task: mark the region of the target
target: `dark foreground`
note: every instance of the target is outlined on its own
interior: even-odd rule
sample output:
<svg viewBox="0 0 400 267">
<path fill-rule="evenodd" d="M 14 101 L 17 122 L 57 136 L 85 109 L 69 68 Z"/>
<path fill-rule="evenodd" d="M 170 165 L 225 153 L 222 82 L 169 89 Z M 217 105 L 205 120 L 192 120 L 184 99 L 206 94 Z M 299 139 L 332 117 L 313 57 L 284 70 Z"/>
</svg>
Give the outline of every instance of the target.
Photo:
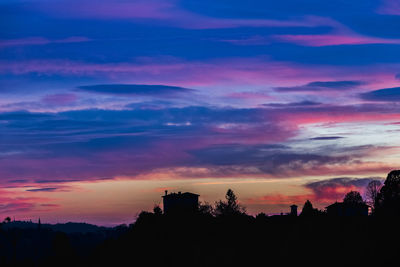
<svg viewBox="0 0 400 267">
<path fill-rule="evenodd" d="M 348 266 L 398 266 L 399 262 L 400 219 L 396 217 L 387 218 L 361 217 L 336 218 L 324 215 L 309 217 L 275 216 L 271 217 L 261 216 L 253 217 L 245 215 L 214 217 L 207 214 L 198 214 L 190 216 L 169 216 L 145 212 L 139 216 L 137 222 L 128 228 L 116 228 L 107 233 L 68 234 L 46 229 L 3 229 L 0 234 L 0 266 L 291 266 Z"/>
</svg>

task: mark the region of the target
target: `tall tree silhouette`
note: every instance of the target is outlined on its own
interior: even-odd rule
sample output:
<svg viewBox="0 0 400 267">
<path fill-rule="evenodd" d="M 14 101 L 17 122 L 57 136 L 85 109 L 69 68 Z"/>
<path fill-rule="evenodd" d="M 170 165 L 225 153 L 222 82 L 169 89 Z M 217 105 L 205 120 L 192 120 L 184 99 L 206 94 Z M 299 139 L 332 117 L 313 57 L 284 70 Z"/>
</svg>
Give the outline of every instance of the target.
<svg viewBox="0 0 400 267">
<path fill-rule="evenodd" d="M 361 194 L 357 191 L 350 191 L 350 192 L 346 194 L 343 200 L 344 203 L 351 204 L 359 204 L 364 203 L 363 198 L 362 200 Z"/>
<path fill-rule="evenodd" d="M 153 213 L 156 215 L 162 215 L 163 214 L 162 210 L 159 205 L 155 205 L 153 209 Z"/>
<path fill-rule="evenodd" d="M 367 202 L 372 208 L 373 213 L 375 209 L 376 209 L 377 203 L 377 198 L 382 185 L 381 181 L 377 180 L 371 180 L 373 181 L 369 182 L 366 188 L 366 194 Z"/>
<path fill-rule="evenodd" d="M 377 196 L 376 207 L 376 213 L 380 215 L 400 215 L 400 170 L 394 170 L 389 173 L 380 191 Z"/>
<path fill-rule="evenodd" d="M 237 198 L 234 192 L 230 189 L 228 189 L 228 190 L 225 197 L 225 201 L 219 200 L 221 201 L 216 202 L 215 213 L 218 217 L 219 216 L 240 215 L 245 213 L 245 208 L 240 205 L 237 200 Z"/>
<path fill-rule="evenodd" d="M 302 209 L 302 211 L 300 215 L 301 216 L 313 216 L 317 214 L 316 209 L 314 209 L 312 203 L 308 200 L 307 200 L 304 205 Z"/>
</svg>

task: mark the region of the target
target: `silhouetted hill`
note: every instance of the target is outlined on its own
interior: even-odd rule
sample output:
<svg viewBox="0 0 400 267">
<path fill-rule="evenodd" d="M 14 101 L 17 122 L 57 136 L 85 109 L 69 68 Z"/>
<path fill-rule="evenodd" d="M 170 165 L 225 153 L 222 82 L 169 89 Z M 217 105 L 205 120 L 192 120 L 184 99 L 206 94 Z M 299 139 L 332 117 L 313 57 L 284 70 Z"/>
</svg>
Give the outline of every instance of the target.
<svg viewBox="0 0 400 267">
<path fill-rule="evenodd" d="M 104 231 L 111 230 L 111 228 L 97 226 L 91 224 L 83 223 L 67 222 L 69 223 L 46 224 L 41 224 L 41 229 L 50 229 L 54 231 L 64 232 L 68 234 L 77 233 L 94 233 Z M 22 229 L 36 229 L 39 227 L 38 223 L 27 221 L 13 221 L 8 223 L 3 226 L 3 229 L 17 228 Z"/>
<path fill-rule="evenodd" d="M 39 224 L 28 221 L 16 221 L 0 224 L 0 266 L 82 266 L 81 264 L 90 255 L 91 255 L 96 247 L 107 240 L 113 240 L 126 232 L 128 228 L 125 226 L 120 226 L 112 228 L 101 227 L 85 223 L 45 224 Z"/>
</svg>

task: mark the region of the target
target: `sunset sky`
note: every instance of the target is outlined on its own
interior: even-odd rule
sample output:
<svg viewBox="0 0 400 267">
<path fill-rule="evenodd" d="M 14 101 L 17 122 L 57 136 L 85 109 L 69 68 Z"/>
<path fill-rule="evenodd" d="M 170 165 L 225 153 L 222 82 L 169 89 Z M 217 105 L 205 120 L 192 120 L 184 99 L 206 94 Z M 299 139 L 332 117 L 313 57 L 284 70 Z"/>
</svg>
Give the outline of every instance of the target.
<svg viewBox="0 0 400 267">
<path fill-rule="evenodd" d="M 400 2 L 396 0 L 201 0 L 0 0 L 0 220 L 8 215 L 19 220 L 39 219 L 51 223 L 73 221 L 110 225 L 133 222 L 140 210 L 151 210 L 155 204 L 160 204 L 164 190 L 200 193 L 200 200 L 211 203 L 224 197 L 227 188 L 232 188 L 249 214 L 288 212 L 291 204 L 302 206 L 307 198 L 319 209 L 341 198 L 350 190 L 362 191 L 370 180 L 384 178 L 390 170 L 399 168 L 400 138 Z"/>
</svg>

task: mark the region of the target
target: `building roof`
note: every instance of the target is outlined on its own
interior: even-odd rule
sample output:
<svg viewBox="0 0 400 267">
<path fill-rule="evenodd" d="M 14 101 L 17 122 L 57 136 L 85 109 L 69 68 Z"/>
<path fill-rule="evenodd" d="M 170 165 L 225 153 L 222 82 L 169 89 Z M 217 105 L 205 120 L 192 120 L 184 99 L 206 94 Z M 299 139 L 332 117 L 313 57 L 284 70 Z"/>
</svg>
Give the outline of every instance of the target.
<svg viewBox="0 0 400 267">
<path fill-rule="evenodd" d="M 340 202 L 336 202 L 326 207 L 327 208 L 339 206 L 345 206 L 343 205 L 354 206 L 364 206 L 368 207 L 370 206 L 365 203 L 348 203 Z"/>
<path fill-rule="evenodd" d="M 191 197 L 198 196 L 200 195 L 188 192 L 183 193 L 179 192 L 177 193 L 173 193 L 167 194 L 161 197 L 164 197 L 162 198 L 169 197 L 174 197 L 178 196 L 185 197 Z"/>
</svg>

